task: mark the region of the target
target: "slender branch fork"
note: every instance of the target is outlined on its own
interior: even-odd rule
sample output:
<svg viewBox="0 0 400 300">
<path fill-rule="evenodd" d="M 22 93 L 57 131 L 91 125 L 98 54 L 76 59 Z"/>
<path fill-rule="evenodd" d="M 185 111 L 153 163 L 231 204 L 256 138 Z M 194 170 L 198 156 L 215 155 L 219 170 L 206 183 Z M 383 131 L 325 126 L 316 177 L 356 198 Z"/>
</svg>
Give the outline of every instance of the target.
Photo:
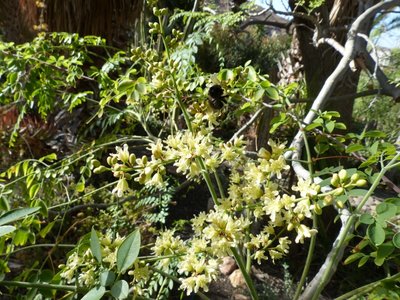
<svg viewBox="0 0 400 300">
<path fill-rule="evenodd" d="M 293 150 L 285 153 L 285 159 L 293 158 L 293 167 L 296 173 L 303 177 L 309 176 L 309 172 L 297 161 L 301 155 L 301 150 L 304 144 L 303 137 L 304 128 L 314 120 L 317 113 L 327 102 L 334 89 L 349 67 L 349 64 L 354 58 L 356 50 L 356 42 L 357 36 L 363 25 L 376 15 L 380 11 L 391 8 L 400 4 L 400 0 L 392 0 L 379 3 L 364 11 L 355 21 L 349 29 L 348 38 L 343 49 L 332 40 L 323 40 L 320 42 L 326 42 L 338 50 L 343 56 L 336 68 L 326 81 L 317 97 L 313 103 L 302 124 L 300 129 L 294 138 L 290 146 Z M 332 249 L 321 268 L 305 289 L 300 298 L 302 300 L 317 299 L 324 288 L 334 273 L 340 261 L 343 256 L 343 252 L 346 245 L 345 239 L 348 234 L 352 232 L 355 220 L 355 216 L 350 214 L 347 210 L 342 210 L 340 215 L 341 217 L 342 227 L 333 245 Z"/>
</svg>

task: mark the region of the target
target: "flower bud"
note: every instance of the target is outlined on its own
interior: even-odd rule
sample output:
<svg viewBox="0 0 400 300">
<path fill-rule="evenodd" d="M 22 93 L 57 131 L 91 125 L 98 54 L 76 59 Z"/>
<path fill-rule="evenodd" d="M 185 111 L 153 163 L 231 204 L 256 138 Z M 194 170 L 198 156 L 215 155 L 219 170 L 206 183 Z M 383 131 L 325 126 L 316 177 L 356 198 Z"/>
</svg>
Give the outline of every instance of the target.
<svg viewBox="0 0 400 300">
<path fill-rule="evenodd" d="M 133 167 L 136 163 L 136 157 L 134 153 L 133 153 L 131 154 L 130 154 L 129 158 L 129 162 Z"/>
<path fill-rule="evenodd" d="M 141 173 L 139 177 L 135 179 L 141 184 L 145 184 L 146 182 L 146 174 L 142 173 Z"/>
<path fill-rule="evenodd" d="M 355 184 L 357 187 L 361 187 L 367 185 L 367 181 L 364 179 L 361 179 L 357 180 Z"/>
<path fill-rule="evenodd" d="M 100 166 L 96 168 L 93 170 L 94 175 L 95 174 L 99 174 L 109 170 L 110 169 L 104 166 Z"/>
<path fill-rule="evenodd" d="M 323 201 L 325 205 L 329 205 L 332 204 L 333 199 L 332 195 L 328 195 L 324 197 Z"/>
<path fill-rule="evenodd" d="M 338 188 L 333 191 L 333 195 L 338 196 L 342 195 L 344 192 L 344 188 L 340 187 Z"/>
<path fill-rule="evenodd" d="M 163 16 L 167 15 L 168 13 L 168 9 L 167 8 L 163 8 L 159 10 L 160 15 Z"/>
<path fill-rule="evenodd" d="M 92 161 L 91 159 L 91 165 L 94 167 L 92 168 L 96 168 L 100 166 L 101 165 L 99 161 L 97 159 L 93 159 Z"/>
<path fill-rule="evenodd" d="M 356 173 L 352 175 L 350 179 L 351 182 L 354 183 L 359 179 L 359 175 L 360 174 Z"/>
<path fill-rule="evenodd" d="M 336 202 L 337 207 L 341 209 L 344 207 L 344 203 L 340 200 Z"/>
<path fill-rule="evenodd" d="M 154 16 L 159 17 L 157 16 L 161 16 L 160 10 L 156 7 L 153 7 L 153 12 Z"/>
<path fill-rule="evenodd" d="M 344 169 L 343 169 L 339 171 L 338 175 L 341 182 L 342 182 L 347 178 L 347 174 L 348 175 L 346 170 Z"/>
<path fill-rule="evenodd" d="M 287 230 L 290 231 L 294 229 L 294 227 L 293 223 L 289 223 L 287 226 Z"/>
<path fill-rule="evenodd" d="M 268 160 L 271 158 L 271 153 L 267 150 L 265 148 L 261 148 L 258 153 L 258 157 Z"/>
<path fill-rule="evenodd" d="M 339 187 L 340 180 L 338 174 L 336 174 L 336 173 L 332 175 L 331 181 L 331 185 L 335 187 Z"/>
<path fill-rule="evenodd" d="M 314 207 L 314 210 L 317 215 L 321 215 L 322 213 L 322 209 L 318 203 L 316 203 Z"/>
</svg>

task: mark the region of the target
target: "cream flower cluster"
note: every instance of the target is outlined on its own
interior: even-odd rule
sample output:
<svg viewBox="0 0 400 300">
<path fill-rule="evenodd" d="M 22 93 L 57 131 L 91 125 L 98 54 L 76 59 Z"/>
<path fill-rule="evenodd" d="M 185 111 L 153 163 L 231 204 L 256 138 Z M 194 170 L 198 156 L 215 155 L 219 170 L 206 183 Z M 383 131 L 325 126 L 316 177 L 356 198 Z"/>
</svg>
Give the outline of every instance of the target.
<svg viewBox="0 0 400 300">
<path fill-rule="evenodd" d="M 169 135 L 163 143 L 160 139 L 149 145 L 148 149 L 151 153 L 151 157 L 144 156 L 140 158 L 136 158 L 135 154 L 130 153 L 126 144 L 121 147 L 116 147 L 116 153 L 111 153 L 107 160 L 114 177 L 118 178 L 118 183 L 112 192 L 121 197 L 129 188 L 128 182 L 132 177 L 141 184 L 148 186 L 154 186 L 160 188 L 165 186 L 164 177 L 166 170 L 165 165 L 170 164 L 176 167 L 177 172 L 183 174 L 189 179 L 195 179 L 200 175 L 204 167 L 210 172 L 214 172 L 223 161 L 232 162 L 236 161 L 244 155 L 243 140 L 239 137 L 232 142 L 224 143 L 220 143 L 219 147 L 215 146 L 211 132 L 205 129 L 201 129 L 195 133 L 188 130 L 179 132 L 174 135 Z M 97 173 L 107 170 L 104 166 L 100 166 L 93 171 Z"/>
<path fill-rule="evenodd" d="M 217 277 L 219 260 L 225 256 L 232 255 L 232 249 L 241 249 L 259 263 L 270 258 L 273 262 L 288 253 L 291 242 L 288 232 L 295 231 L 295 243 L 302 243 L 316 233 L 316 230 L 307 226 L 305 221 L 313 216 L 320 187 L 309 180 L 300 180 L 292 189 L 298 196 L 283 193 L 276 181 L 282 178 L 289 168 L 284 158 L 285 145 L 269 141 L 269 151 L 265 149 L 259 150 L 257 160 L 246 157 L 244 140 L 238 138 L 231 142 L 220 142 L 213 137 L 211 132 L 199 126 L 195 131 L 184 130 L 170 136 L 163 141 L 159 140 L 149 145 L 148 149 L 152 155 L 148 157 L 137 158 L 129 152 L 127 146 L 117 147 L 116 153 L 110 155 L 108 161 L 115 176 L 122 180 L 127 180 L 133 177 L 141 184 L 159 186 L 164 185 L 163 176 L 166 171 L 165 165 L 172 164 L 178 173 L 185 175 L 189 179 L 195 179 L 203 172 L 214 173 L 222 163 L 230 165 L 231 171 L 227 196 L 220 199 L 213 209 L 206 213 L 201 213 L 191 220 L 194 234 L 191 239 L 184 241 L 170 230 L 161 233 L 152 249 L 155 256 L 159 257 L 158 265 L 168 271 L 173 266 L 181 276 L 181 287 L 188 294 L 202 290 L 207 291 L 209 283 Z M 118 184 L 114 191 L 118 194 L 123 193 L 127 187 L 123 184 Z"/>
<path fill-rule="evenodd" d="M 97 282 L 100 269 L 100 265 L 93 256 L 88 244 L 82 244 L 75 249 L 69 256 L 66 263 L 58 267 L 62 269 L 60 274 L 61 278 L 65 279 L 68 284 L 77 282 L 81 286 L 89 287 L 94 286 Z M 124 239 L 117 234 L 114 238 L 110 232 L 100 238 L 100 242 L 102 249 L 102 262 L 103 266 L 110 270 L 114 268 L 116 264 L 116 258 L 117 250 Z"/>
</svg>

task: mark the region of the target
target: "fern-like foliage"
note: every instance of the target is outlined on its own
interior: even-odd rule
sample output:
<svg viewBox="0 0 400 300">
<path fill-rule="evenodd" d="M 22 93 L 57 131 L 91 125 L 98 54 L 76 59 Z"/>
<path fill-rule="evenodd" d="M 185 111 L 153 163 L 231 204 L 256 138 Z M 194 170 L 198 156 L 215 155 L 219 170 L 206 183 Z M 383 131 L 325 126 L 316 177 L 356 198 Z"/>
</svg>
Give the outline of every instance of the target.
<svg viewBox="0 0 400 300">
<path fill-rule="evenodd" d="M 148 187 L 144 188 L 141 194 L 143 196 L 136 202 L 135 207 L 136 210 L 144 210 L 148 211 L 144 215 L 147 221 L 154 223 L 159 223 L 164 224 L 168 215 L 169 211 L 169 207 L 172 200 L 174 191 L 174 187 L 170 186 L 166 186 L 166 187 L 160 190 L 153 187 Z"/>
</svg>

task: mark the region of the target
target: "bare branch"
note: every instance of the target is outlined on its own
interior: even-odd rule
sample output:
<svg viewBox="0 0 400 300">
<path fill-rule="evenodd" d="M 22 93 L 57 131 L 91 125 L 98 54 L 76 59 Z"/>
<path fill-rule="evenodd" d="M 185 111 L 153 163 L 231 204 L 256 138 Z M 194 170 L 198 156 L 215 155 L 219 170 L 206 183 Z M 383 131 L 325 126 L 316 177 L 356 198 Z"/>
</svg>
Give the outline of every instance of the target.
<svg viewBox="0 0 400 300">
<path fill-rule="evenodd" d="M 391 96 L 391 94 L 386 94 L 383 89 L 373 89 L 369 90 L 366 90 L 361 92 L 342 95 L 328 98 L 327 102 L 335 101 L 344 101 L 350 99 L 363 97 L 375 95 L 382 95 Z M 306 103 L 311 102 L 315 100 L 314 98 L 305 98 L 301 99 L 290 99 L 289 101 L 292 103 Z"/>
<path fill-rule="evenodd" d="M 257 119 L 262 112 L 264 108 L 260 108 L 262 109 L 257 110 L 251 118 L 230 138 L 229 142 L 232 142 L 237 138 L 251 126 Z"/>
<path fill-rule="evenodd" d="M 271 26 L 284 29 L 287 31 L 289 28 L 291 24 L 291 22 L 284 23 L 272 21 L 264 20 L 260 20 L 254 19 L 244 22 L 240 27 L 240 29 L 243 30 L 249 26 L 254 25 L 260 25 Z"/>
<path fill-rule="evenodd" d="M 331 38 L 320 38 L 317 42 L 316 46 L 318 47 L 320 45 L 324 43 L 325 43 L 331 46 L 343 56 L 344 56 L 345 52 L 345 48 L 338 42 L 335 39 Z"/>
<path fill-rule="evenodd" d="M 365 64 L 370 73 L 374 73 L 375 71 L 376 78 L 378 81 L 382 89 L 383 93 L 384 94 L 392 97 L 396 102 L 400 102 L 400 88 L 396 87 L 396 85 L 389 82 L 389 80 L 382 70 L 372 57 L 368 52 L 364 52 L 363 55 L 365 59 Z"/>
<path fill-rule="evenodd" d="M 379 11 L 393 7 L 400 4 L 400 0 L 388 0 L 390 1 L 381 2 L 365 10 L 354 22 L 351 26 L 349 31 L 348 38 L 345 44 L 343 56 L 335 70 L 327 79 L 316 99 L 313 103 L 311 108 L 304 119 L 303 124 L 291 143 L 290 148 L 295 148 L 295 151 L 289 151 L 285 153 L 285 158 L 294 158 L 299 159 L 303 145 L 303 131 L 305 126 L 309 124 L 315 119 L 317 111 L 323 108 L 336 86 L 347 70 L 350 62 L 354 59 L 356 47 L 356 38 L 363 25 L 376 15 Z M 301 300 L 317 299 L 325 286 L 335 272 L 338 265 L 343 256 L 343 252 L 346 245 L 345 238 L 353 229 L 353 224 L 349 223 L 352 219 L 351 216 L 342 212 L 341 217 L 342 223 L 342 227 L 334 243 L 331 251 L 328 255 L 324 263 L 318 272 L 306 288 L 301 296 Z"/>
</svg>

